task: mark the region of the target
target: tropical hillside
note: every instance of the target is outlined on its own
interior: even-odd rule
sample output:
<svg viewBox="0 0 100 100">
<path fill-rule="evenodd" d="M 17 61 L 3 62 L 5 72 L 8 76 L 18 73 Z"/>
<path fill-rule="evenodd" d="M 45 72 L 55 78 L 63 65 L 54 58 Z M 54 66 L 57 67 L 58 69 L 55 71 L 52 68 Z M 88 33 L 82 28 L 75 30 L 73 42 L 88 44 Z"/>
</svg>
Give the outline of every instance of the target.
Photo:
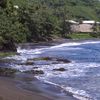
<svg viewBox="0 0 100 100">
<path fill-rule="evenodd" d="M 79 18 L 91 20 L 99 20 L 100 22 L 100 1 L 98 0 L 20 0 L 22 1 L 18 0 L 14 0 L 14 1 L 12 0 L 14 3 L 20 6 L 24 5 L 24 6 L 28 4 L 32 4 L 33 1 L 33 3 L 36 2 L 36 3 L 41 5 L 42 4 L 48 7 L 52 10 L 56 10 L 57 15 L 58 14 L 61 13 L 58 11 L 63 11 L 64 9 L 64 11 L 67 15 L 69 19 L 79 19 Z"/>
<path fill-rule="evenodd" d="M 73 19 L 74 20 L 93 20 L 100 21 L 100 2 L 97 0 L 0 0 L 0 50 L 11 50 L 16 51 L 16 49 L 15 44 L 18 43 L 29 42 L 44 41 L 53 40 L 51 39 L 57 36 L 62 37 L 66 37 L 66 34 L 70 33 L 70 24 L 65 22 L 65 20 Z"/>
</svg>

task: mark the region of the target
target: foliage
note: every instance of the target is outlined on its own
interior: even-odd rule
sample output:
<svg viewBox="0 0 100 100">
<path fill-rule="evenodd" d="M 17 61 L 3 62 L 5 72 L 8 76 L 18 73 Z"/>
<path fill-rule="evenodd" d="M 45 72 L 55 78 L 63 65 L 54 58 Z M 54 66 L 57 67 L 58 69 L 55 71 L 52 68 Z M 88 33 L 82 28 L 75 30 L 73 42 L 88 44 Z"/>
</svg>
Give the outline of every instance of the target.
<svg viewBox="0 0 100 100">
<path fill-rule="evenodd" d="M 64 37 L 68 34 L 70 33 L 70 24 L 65 22 L 65 20 L 73 19 L 76 20 L 84 19 L 97 20 L 99 21 L 100 13 L 100 1 L 96 0 L 0 0 L 0 50 L 5 48 L 5 49 L 9 48 L 11 50 L 15 43 L 27 42 L 38 41 L 46 41 L 51 40 L 53 35 L 58 35 Z"/>
<path fill-rule="evenodd" d="M 93 36 L 89 33 L 72 33 L 74 34 L 69 34 L 68 37 L 70 37 L 72 39 L 84 39 L 93 38 Z"/>
<path fill-rule="evenodd" d="M 16 53 L 12 52 L 0 52 L 0 57 L 5 57 L 9 56 L 16 55 Z"/>
<path fill-rule="evenodd" d="M 15 51 L 16 50 L 15 47 L 14 43 L 22 42 L 26 40 L 26 34 L 27 32 L 24 25 L 21 23 L 20 22 L 19 18 L 17 14 L 17 10 L 13 8 L 13 4 L 9 1 L 10 2 L 6 2 L 5 6 L 6 4 L 5 8 L 1 8 L 3 7 L 1 5 L 0 12 L 0 44 L 1 44 L 0 46 L 0 50 L 5 50 L 7 49 Z"/>
</svg>

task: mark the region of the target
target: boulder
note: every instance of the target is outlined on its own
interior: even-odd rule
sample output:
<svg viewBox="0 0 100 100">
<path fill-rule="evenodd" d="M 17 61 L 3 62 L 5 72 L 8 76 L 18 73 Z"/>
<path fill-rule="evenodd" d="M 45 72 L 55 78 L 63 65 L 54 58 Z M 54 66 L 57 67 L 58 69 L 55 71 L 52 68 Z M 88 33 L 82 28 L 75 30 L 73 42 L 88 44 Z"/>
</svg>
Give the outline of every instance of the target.
<svg viewBox="0 0 100 100">
<path fill-rule="evenodd" d="M 45 73 L 41 70 L 32 70 L 28 71 L 24 71 L 24 73 L 34 74 L 35 75 L 43 74 Z"/>
<path fill-rule="evenodd" d="M 38 58 L 28 59 L 27 62 L 30 61 L 34 61 L 32 62 L 37 61 L 52 61 L 52 64 L 65 63 L 70 63 L 71 61 L 67 59 L 60 58 L 52 57 L 40 57 Z"/>
<path fill-rule="evenodd" d="M 60 68 L 56 69 L 52 69 L 55 71 L 66 71 L 66 69 L 64 68 Z"/>
<path fill-rule="evenodd" d="M 12 40 L 8 40 L 5 42 L 3 42 L 0 48 L 0 51 L 6 51 L 9 52 L 7 51 L 13 52 L 17 52 L 17 49 L 15 44 Z"/>
<path fill-rule="evenodd" d="M 30 60 L 36 61 L 43 60 L 48 60 L 46 61 L 51 60 L 53 59 L 50 57 L 39 57 L 39 58 L 27 59 Z"/>
<path fill-rule="evenodd" d="M 21 63 L 18 65 L 34 65 L 34 62 L 30 61 L 27 60 L 25 63 Z"/>
<path fill-rule="evenodd" d="M 24 64 L 27 65 L 34 65 L 34 62 L 28 61 Z"/>
<path fill-rule="evenodd" d="M 9 68 L 4 68 L 0 67 L 0 76 L 5 76 L 9 77 L 12 76 L 17 72 L 18 72 L 18 70 Z"/>
<path fill-rule="evenodd" d="M 56 58 L 56 61 L 66 63 L 70 63 L 71 61 L 67 59 L 62 59 L 58 58 L 57 60 Z"/>
</svg>

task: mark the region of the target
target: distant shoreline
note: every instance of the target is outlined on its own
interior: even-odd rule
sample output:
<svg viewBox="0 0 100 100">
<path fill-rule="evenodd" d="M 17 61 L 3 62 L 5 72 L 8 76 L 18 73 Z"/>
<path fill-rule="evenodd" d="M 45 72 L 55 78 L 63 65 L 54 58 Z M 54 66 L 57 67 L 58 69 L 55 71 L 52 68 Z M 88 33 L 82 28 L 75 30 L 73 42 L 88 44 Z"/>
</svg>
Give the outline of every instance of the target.
<svg viewBox="0 0 100 100">
<path fill-rule="evenodd" d="M 46 46 L 45 45 L 49 46 L 53 46 L 53 45 L 65 43 L 78 42 L 91 41 L 100 41 L 99 37 L 97 40 L 97 38 L 95 39 L 96 38 L 90 39 L 69 39 L 61 38 L 57 38 L 59 39 L 55 39 L 51 41 L 42 41 L 34 42 L 20 43 L 16 46 L 18 47 L 19 46 L 27 46 L 25 47 L 30 46 L 40 46 L 38 45 L 44 46 L 42 45 Z"/>
</svg>

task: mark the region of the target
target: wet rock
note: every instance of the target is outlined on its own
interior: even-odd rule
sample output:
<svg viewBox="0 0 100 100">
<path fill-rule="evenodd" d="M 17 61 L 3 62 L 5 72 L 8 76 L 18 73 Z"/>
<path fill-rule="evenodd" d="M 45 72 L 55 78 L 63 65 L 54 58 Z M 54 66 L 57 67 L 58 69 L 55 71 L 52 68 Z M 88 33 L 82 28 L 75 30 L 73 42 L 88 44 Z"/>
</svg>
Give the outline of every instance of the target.
<svg viewBox="0 0 100 100">
<path fill-rule="evenodd" d="M 21 63 L 18 65 L 34 65 L 34 62 L 30 61 L 26 61 L 25 63 Z"/>
<path fill-rule="evenodd" d="M 1 46 L 0 47 L 0 51 L 6 51 L 9 52 L 7 51 L 13 52 L 17 52 L 17 49 L 15 44 L 13 40 L 14 39 L 6 39 L 6 42 L 3 42 Z"/>
<path fill-rule="evenodd" d="M 67 59 L 59 59 L 59 58 L 55 61 L 66 63 L 70 63 L 71 61 Z"/>
<path fill-rule="evenodd" d="M 34 65 L 34 62 L 28 61 L 24 64 L 27 65 Z"/>
<path fill-rule="evenodd" d="M 13 76 L 17 71 L 18 73 L 18 70 L 9 68 L 0 68 L 0 76 L 6 76 L 8 77 Z"/>
<path fill-rule="evenodd" d="M 61 68 L 57 69 L 52 69 L 55 71 L 66 71 L 66 69 L 64 68 Z"/>
<path fill-rule="evenodd" d="M 33 67 L 33 69 L 38 69 L 38 67 Z"/>
<path fill-rule="evenodd" d="M 0 67 L 7 67 L 7 69 L 10 65 L 15 64 L 19 64 L 21 62 L 13 59 L 2 59 L 1 57 L 0 62 Z"/>
<path fill-rule="evenodd" d="M 43 74 L 45 73 L 41 70 L 32 70 L 28 71 L 24 71 L 24 73 L 34 74 L 35 75 Z"/>
<path fill-rule="evenodd" d="M 42 57 L 38 58 L 28 59 L 27 62 L 29 61 L 33 62 L 32 61 L 34 62 L 39 61 L 48 61 L 48 63 L 48 65 L 50 61 L 51 63 L 49 64 L 54 64 L 65 63 L 70 63 L 71 61 L 67 59 L 60 58 L 50 57 Z"/>
<path fill-rule="evenodd" d="M 0 59 L 0 64 L 3 63 L 7 63 L 14 62 L 14 60 L 10 59 Z"/>
<path fill-rule="evenodd" d="M 37 61 L 42 60 L 52 60 L 52 58 L 48 57 L 42 57 L 38 58 L 28 59 L 29 60 Z"/>
</svg>

